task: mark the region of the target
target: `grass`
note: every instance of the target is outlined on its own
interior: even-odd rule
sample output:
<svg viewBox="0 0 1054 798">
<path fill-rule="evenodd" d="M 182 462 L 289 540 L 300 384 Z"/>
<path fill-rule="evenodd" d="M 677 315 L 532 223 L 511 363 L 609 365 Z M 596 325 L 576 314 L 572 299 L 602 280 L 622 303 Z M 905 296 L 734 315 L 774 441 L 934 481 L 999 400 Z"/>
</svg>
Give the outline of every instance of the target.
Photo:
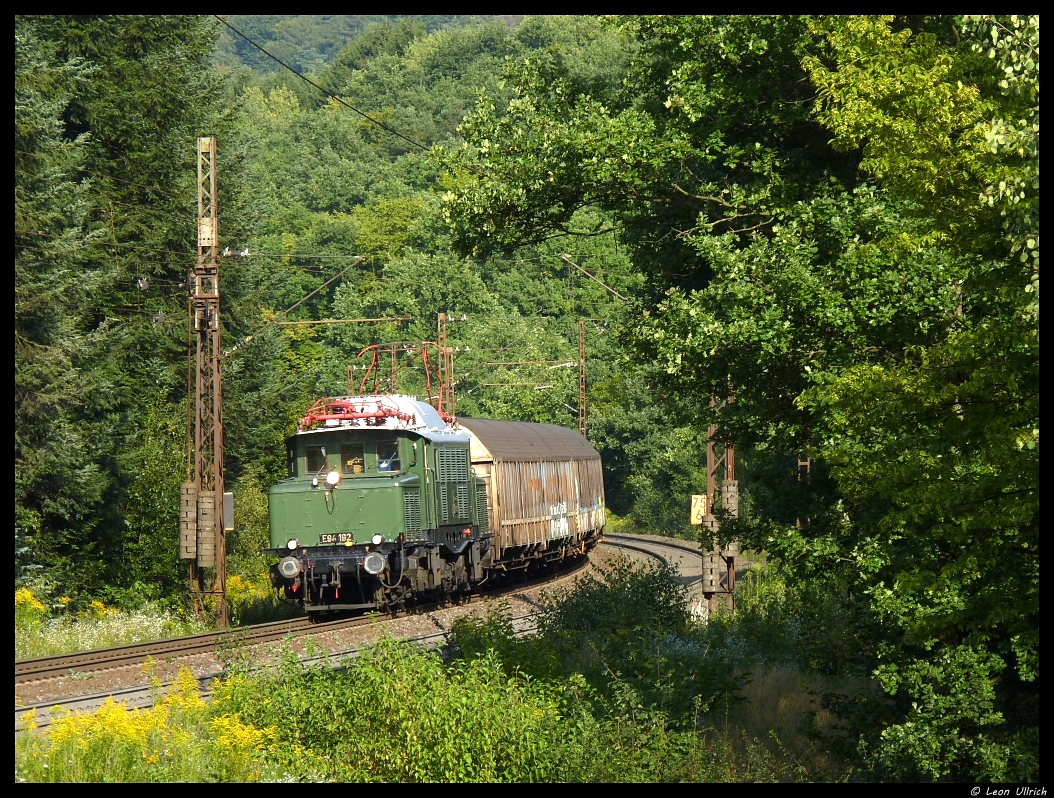
<svg viewBox="0 0 1054 798">
<path fill-rule="evenodd" d="M 172 612 L 147 607 L 140 611 L 130 612 L 114 610 L 102 617 L 61 617 L 47 620 L 36 626 L 15 627 L 15 659 L 20 660 L 98 649 L 184 636 L 209 631 L 205 623 Z"/>
<path fill-rule="evenodd" d="M 43 604 L 26 588 L 20 588 L 15 594 L 15 660 L 21 660 L 117 646 L 188 635 L 207 631 L 206 623 L 191 618 L 182 613 L 149 604 L 136 611 L 123 611 L 94 601 L 82 612 L 49 617 Z"/>
<path fill-rule="evenodd" d="M 81 612 L 72 612 L 63 609 L 69 603 L 60 601 L 56 606 L 58 612 L 49 612 L 41 601 L 27 588 L 20 588 L 15 595 L 15 660 L 22 660 L 106 648 L 185 636 L 208 631 L 213 627 L 208 620 L 195 618 L 183 611 L 148 602 L 137 610 L 123 610 L 94 600 Z M 233 574 L 228 580 L 228 596 L 233 624 L 242 626 L 297 617 L 303 614 L 299 606 L 276 596 L 265 576 L 255 580 L 247 580 Z"/>
</svg>

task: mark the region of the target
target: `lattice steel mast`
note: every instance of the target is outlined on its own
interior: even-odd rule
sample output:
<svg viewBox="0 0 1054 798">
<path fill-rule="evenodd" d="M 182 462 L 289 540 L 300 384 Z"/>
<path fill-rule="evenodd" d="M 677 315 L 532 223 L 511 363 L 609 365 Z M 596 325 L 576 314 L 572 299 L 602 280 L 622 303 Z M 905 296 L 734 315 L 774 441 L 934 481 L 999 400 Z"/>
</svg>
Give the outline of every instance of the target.
<svg viewBox="0 0 1054 798">
<path fill-rule="evenodd" d="M 190 324 L 195 347 L 188 375 L 188 399 L 193 409 L 190 419 L 192 430 L 188 430 L 188 480 L 182 485 L 180 557 L 191 560 L 190 570 L 191 590 L 199 607 L 201 595 L 213 595 L 217 603 L 217 626 L 228 626 L 228 611 L 226 599 L 226 557 L 225 532 L 233 519 L 225 518 L 225 510 L 232 513 L 233 501 L 225 501 L 223 463 L 222 393 L 220 366 L 221 342 L 218 271 L 219 252 L 216 156 L 216 140 L 212 136 L 197 140 L 198 228 L 198 256 L 190 281 Z"/>
<path fill-rule="evenodd" d="M 735 453 L 733 444 L 725 443 L 718 457 L 715 448 L 718 427 L 712 423 L 708 428 L 707 455 L 706 515 L 702 518 L 702 526 L 715 536 L 721 526 L 718 518 L 713 514 L 718 492 L 717 475 L 719 470 L 723 472 L 720 487 L 720 505 L 731 519 L 738 517 L 739 501 L 735 467 Z M 731 606 L 735 590 L 736 558 L 739 552 L 737 541 L 731 541 L 725 549 L 716 548 L 703 554 L 703 593 L 712 609 L 718 602 Z M 709 403 L 712 408 L 719 408 L 716 398 L 712 396 Z M 731 403 L 734 399 L 730 396 L 727 403 Z"/>
</svg>

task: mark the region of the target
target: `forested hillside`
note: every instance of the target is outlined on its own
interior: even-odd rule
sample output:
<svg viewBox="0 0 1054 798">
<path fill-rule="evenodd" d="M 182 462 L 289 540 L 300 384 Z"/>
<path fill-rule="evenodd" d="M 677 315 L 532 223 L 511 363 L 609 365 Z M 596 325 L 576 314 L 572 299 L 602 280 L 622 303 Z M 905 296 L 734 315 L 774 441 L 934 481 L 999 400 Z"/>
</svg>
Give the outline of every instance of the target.
<svg viewBox="0 0 1054 798">
<path fill-rule="evenodd" d="M 264 46 L 274 59 L 263 53 L 243 38 L 224 28 L 220 29 L 212 59 L 214 64 L 231 69 L 247 68 L 258 74 L 269 74 L 283 69 L 276 59 L 283 61 L 300 73 L 316 73 L 343 51 L 344 47 L 369 28 L 411 24 L 422 33 L 432 33 L 445 28 L 458 27 L 500 20 L 513 27 L 523 19 L 522 15 L 425 15 L 410 17 L 395 15 L 228 15 L 225 19 L 257 44 Z"/>
<path fill-rule="evenodd" d="M 796 617 L 808 666 L 821 675 L 874 679 L 882 698 L 839 698 L 858 755 L 872 778 L 1036 778 L 1038 773 L 1038 267 L 1039 261 L 1038 18 L 570 17 L 232 17 L 229 21 L 323 89 L 280 66 L 211 17 L 16 17 L 15 176 L 15 522 L 17 582 L 50 603 L 183 601 L 185 570 L 177 559 L 179 485 L 186 471 L 186 278 L 196 247 L 195 137 L 218 137 L 227 486 L 237 494 L 236 531 L 230 538 L 232 574 L 266 592 L 266 487 L 285 473 L 283 440 L 316 397 L 345 393 L 357 353 L 371 342 L 435 340 L 437 313 L 451 314 L 458 413 L 577 426 L 578 319 L 586 319 L 589 438 L 602 454 L 612 524 L 686 537 L 689 495 L 704 492 L 707 425 L 738 447 L 742 511 L 721 533 L 767 555 L 805 614 Z M 268 322 L 346 270 L 285 320 L 411 317 L 407 323 L 277 326 Z M 408 374 L 398 390 L 425 396 L 424 376 Z"/>
</svg>

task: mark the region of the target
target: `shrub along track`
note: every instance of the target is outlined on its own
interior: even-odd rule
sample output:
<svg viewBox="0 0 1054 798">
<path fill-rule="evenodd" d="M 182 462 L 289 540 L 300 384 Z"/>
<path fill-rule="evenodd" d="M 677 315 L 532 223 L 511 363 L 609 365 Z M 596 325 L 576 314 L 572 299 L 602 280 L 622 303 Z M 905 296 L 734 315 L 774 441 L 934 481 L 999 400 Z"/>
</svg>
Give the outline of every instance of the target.
<svg viewBox="0 0 1054 798">
<path fill-rule="evenodd" d="M 396 626 L 399 620 L 418 620 L 417 627 L 432 626 L 424 634 L 407 634 L 391 628 L 391 634 L 428 647 L 440 647 L 447 638 L 438 605 L 419 605 L 415 613 L 395 618 L 388 616 L 357 617 L 318 623 L 302 618 L 164 640 L 15 662 L 16 705 L 15 710 L 15 731 L 22 726 L 22 717 L 32 710 L 38 729 L 49 725 L 52 710 L 59 707 L 72 711 L 89 711 L 101 705 L 109 696 L 131 708 L 151 706 L 156 692 L 145 684 L 129 685 L 144 680 L 143 670 L 132 667 L 152 660 L 170 675 L 184 662 L 197 661 L 196 676 L 203 689 L 223 672 L 215 669 L 218 661 L 262 643 L 290 640 L 303 646 L 307 639 L 332 638 L 336 645 L 323 645 L 327 658 L 354 655 L 361 645 L 340 645 L 341 633 L 379 625 Z M 542 586 L 552 587 L 575 577 L 589 564 L 588 560 L 569 570 L 470 596 L 446 609 L 455 611 L 482 600 L 498 597 L 517 599 L 528 606 L 536 603 L 526 595 Z M 678 549 L 699 554 L 687 547 L 653 538 L 617 535 L 603 540 L 601 544 L 670 563 Z M 512 617 L 514 626 L 521 635 L 534 630 L 535 609 Z M 112 671 L 109 688 L 104 692 L 92 691 L 90 681 Z M 23 693 L 36 692 L 46 699 L 22 703 L 17 695 L 21 686 Z M 316 661 L 323 657 L 307 656 L 305 662 Z M 699 575 L 685 581 L 698 582 Z"/>
<path fill-rule="evenodd" d="M 335 631 L 377 624 L 396 616 L 367 615 L 316 623 L 307 617 L 216 631 L 181 637 L 15 662 L 15 685 L 67 675 L 71 672 L 84 674 L 146 662 L 148 658 L 161 659 L 215 651 L 218 646 L 235 647 L 284 639 L 288 636 L 320 635 Z M 525 582 L 466 596 L 454 604 L 458 606 L 497 596 L 520 592 L 573 577 L 588 562 L 584 561 L 569 570 L 544 576 Z M 444 605 L 430 603 L 417 605 L 410 614 L 433 611 Z"/>
</svg>

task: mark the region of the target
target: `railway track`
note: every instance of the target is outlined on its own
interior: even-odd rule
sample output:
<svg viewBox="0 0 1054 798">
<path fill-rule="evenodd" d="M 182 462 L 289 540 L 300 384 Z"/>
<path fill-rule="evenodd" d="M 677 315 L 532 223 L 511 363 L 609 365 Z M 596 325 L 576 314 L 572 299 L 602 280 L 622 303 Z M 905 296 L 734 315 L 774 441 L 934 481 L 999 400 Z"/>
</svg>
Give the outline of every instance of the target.
<svg viewBox="0 0 1054 798">
<path fill-rule="evenodd" d="M 605 541 L 612 545 L 619 545 L 629 548 L 632 544 L 645 545 L 675 550 L 699 557 L 703 555 L 698 545 L 694 547 L 687 543 L 668 538 L 662 539 L 655 537 L 626 535 L 620 534 L 605 534 Z"/>
<path fill-rule="evenodd" d="M 97 671 L 143 663 L 149 658 L 159 659 L 213 651 L 223 643 L 247 645 L 283 639 L 288 635 L 319 634 L 367 625 L 383 620 L 373 617 L 358 617 L 315 624 L 304 618 L 261 624 L 237 629 L 211 632 L 177 638 L 26 660 L 15 662 L 15 685 L 37 680 Z M 670 561 L 647 545 L 683 550 L 690 553 L 696 553 L 688 547 L 674 543 L 658 542 L 639 537 L 622 535 L 606 535 L 604 543 L 610 546 L 638 552 L 665 562 Z M 487 596 L 524 590 L 553 581 L 550 576 L 547 580 L 534 580 L 530 585 L 516 585 L 503 591 L 491 592 Z M 558 580 L 569 576 L 573 573 L 557 575 Z"/>
<path fill-rule="evenodd" d="M 135 686 L 129 688 L 79 696 L 58 701 L 41 702 L 15 708 L 15 732 L 21 731 L 26 713 L 32 713 L 32 721 L 38 730 L 45 729 L 51 724 L 53 711 L 61 709 L 71 712 L 90 712 L 98 709 L 109 699 L 122 704 L 129 710 L 150 708 L 156 699 L 158 690 L 152 686 Z M 347 658 L 357 656 L 362 647 L 354 646 L 327 652 L 321 656 L 304 658 L 300 661 L 305 665 L 316 664 L 324 660 L 338 663 Z M 440 648 L 446 641 L 448 630 L 444 630 L 406 638 L 403 640 L 431 649 Z M 536 629 L 535 612 L 510 618 L 515 634 L 521 636 L 529 634 Z M 222 670 L 196 676 L 203 699 L 208 700 L 212 681 L 223 676 Z M 172 686 L 166 683 L 162 689 Z"/>
<path fill-rule="evenodd" d="M 284 639 L 288 636 L 320 635 L 380 623 L 391 619 L 387 616 L 360 616 L 352 618 L 316 623 L 304 618 L 261 624 L 170 639 L 26 660 L 15 662 L 15 685 L 51 678 L 102 671 L 115 668 L 144 663 L 148 658 L 161 659 L 213 652 L 220 646 L 250 645 Z M 468 597 L 461 603 L 469 603 L 496 596 L 524 591 L 572 577 L 586 562 L 573 569 L 533 580 L 527 584 L 512 585 Z M 427 612 L 437 609 L 440 605 L 427 604 L 417 607 L 418 612 Z"/>
<path fill-rule="evenodd" d="M 301 633 L 307 629 L 340 628 L 344 622 L 338 621 L 331 624 L 311 624 L 306 618 L 262 624 L 231 631 L 220 631 L 163 640 L 26 660 L 15 662 L 15 684 L 67 675 L 71 672 L 84 673 L 145 662 L 148 657 L 159 659 L 175 654 L 184 655 L 215 650 L 216 646 L 225 640 L 255 643 L 281 639 L 287 635 Z"/>
<path fill-rule="evenodd" d="M 305 618 L 106 649 L 15 662 L 15 687 L 38 681 L 96 673 L 143 663 L 149 658 L 160 660 L 184 658 L 193 654 L 212 654 L 221 646 L 249 646 L 287 638 L 322 635 L 385 622 L 388 617 L 358 617 L 314 624 Z M 50 723 L 50 711 L 59 706 L 71 711 L 90 711 L 99 707 L 109 697 L 124 703 L 129 709 L 150 707 L 155 695 L 148 686 L 137 686 L 15 706 L 15 729 L 19 730 L 24 713 L 32 711 L 37 728 L 44 728 Z M 662 553 L 663 549 L 697 555 L 698 551 L 676 543 L 624 535 L 605 536 L 603 545 L 634 552 L 670 564 L 673 558 Z M 510 586 L 470 598 L 474 601 L 502 595 L 514 595 L 545 585 L 552 585 L 574 577 L 586 563 L 577 568 L 519 585 Z M 405 638 L 420 645 L 435 647 L 442 644 L 446 634 L 444 630 Z M 519 633 L 528 634 L 534 627 L 532 612 L 512 619 Z M 326 656 L 337 658 L 355 655 L 358 645 L 328 651 Z M 209 682 L 223 674 L 217 671 L 201 674 L 197 677 L 205 693 Z M 688 584 L 699 582 L 701 574 L 686 579 Z"/>
<path fill-rule="evenodd" d="M 680 574 L 682 582 L 691 589 L 701 584 L 703 578 L 701 554 L 699 549 L 672 540 L 640 536 L 612 534 L 604 536 L 607 545 L 644 554 L 676 568 Z"/>
<path fill-rule="evenodd" d="M 673 564 L 682 566 L 682 572 L 701 565 L 702 552 L 698 546 L 693 546 L 688 542 L 679 540 L 654 536 L 641 536 L 614 534 L 605 535 L 605 541 L 610 545 L 620 546 L 624 548 L 636 548 L 652 555 L 655 549 L 662 549 L 675 552 L 678 562 L 674 562 L 674 558 L 664 556 L 660 558 Z M 746 571 L 755 564 L 751 561 L 745 560 L 738 560 L 736 564 L 737 573 Z"/>
</svg>

